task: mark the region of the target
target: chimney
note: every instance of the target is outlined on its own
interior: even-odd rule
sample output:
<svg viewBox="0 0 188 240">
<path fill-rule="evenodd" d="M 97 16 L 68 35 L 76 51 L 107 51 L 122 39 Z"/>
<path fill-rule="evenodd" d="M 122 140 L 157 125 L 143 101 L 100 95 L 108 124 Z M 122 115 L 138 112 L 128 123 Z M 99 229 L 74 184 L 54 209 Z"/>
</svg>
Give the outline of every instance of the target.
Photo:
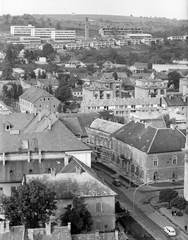
<svg viewBox="0 0 188 240">
<path fill-rule="evenodd" d="M 39 110 L 38 115 L 38 122 L 42 121 L 41 120 L 41 112 Z"/>
<path fill-rule="evenodd" d="M 34 240 L 33 229 L 28 229 L 28 236 L 29 240 Z"/>
<path fill-rule="evenodd" d="M 52 126 L 51 122 L 51 118 L 48 118 L 48 129 L 51 130 L 51 124 Z"/>
<path fill-rule="evenodd" d="M 6 223 L 6 230 L 4 231 L 9 232 L 10 232 L 10 221 L 7 220 L 5 223 Z"/>
<path fill-rule="evenodd" d="M 71 222 L 68 222 L 68 229 L 71 234 Z"/>
<path fill-rule="evenodd" d="M 100 238 L 99 230 L 96 230 L 95 233 L 95 240 L 99 240 Z"/>
<path fill-rule="evenodd" d="M 79 175 L 81 175 L 82 171 L 81 167 L 79 166 L 77 167 L 76 168 L 76 173 Z"/>
<path fill-rule="evenodd" d="M 0 233 L 4 233 L 5 231 L 4 225 L 4 221 L 0 221 Z"/>
<path fill-rule="evenodd" d="M 47 222 L 49 223 L 45 223 L 46 229 L 46 235 L 49 235 L 47 236 L 51 235 L 51 222 Z"/>
<path fill-rule="evenodd" d="M 118 240 L 118 230 L 115 230 L 115 240 Z"/>
<path fill-rule="evenodd" d="M 175 130 L 177 126 L 175 124 L 171 124 L 170 127 L 172 130 Z"/>
<path fill-rule="evenodd" d="M 55 168 L 51 168 L 51 173 L 52 177 L 55 177 L 56 175 L 56 169 Z"/>
</svg>

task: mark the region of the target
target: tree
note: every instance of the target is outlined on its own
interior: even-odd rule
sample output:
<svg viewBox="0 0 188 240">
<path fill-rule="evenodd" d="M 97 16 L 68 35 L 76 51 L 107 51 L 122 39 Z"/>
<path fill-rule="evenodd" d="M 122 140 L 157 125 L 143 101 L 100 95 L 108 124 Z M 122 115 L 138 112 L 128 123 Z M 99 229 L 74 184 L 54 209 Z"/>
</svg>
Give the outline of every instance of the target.
<svg viewBox="0 0 188 240">
<path fill-rule="evenodd" d="M 71 221 L 71 234 L 78 234 L 90 231 L 92 228 L 93 222 L 91 214 L 87 208 L 85 203 L 83 199 L 78 197 L 75 197 L 73 200 L 73 207 L 69 206 L 67 207 L 65 212 L 61 217 L 62 225 L 67 225 L 69 221 L 70 223 Z"/>
<path fill-rule="evenodd" d="M 7 61 L 3 63 L 2 73 L 2 77 L 0 78 L 7 80 L 9 80 L 13 78 L 12 74 L 13 72 L 12 67 L 9 61 Z"/>
<path fill-rule="evenodd" d="M 165 114 L 164 113 L 163 118 L 168 129 L 169 128 L 170 128 L 171 123 L 172 124 L 176 124 L 176 119 L 175 118 L 171 118 L 171 120 L 169 114 Z"/>
<path fill-rule="evenodd" d="M 5 217 L 9 220 L 11 225 L 18 225 L 22 224 L 29 228 L 36 228 L 40 226 L 40 225 L 44 226 L 46 221 L 47 223 L 50 217 L 55 209 L 57 209 L 55 201 L 55 196 L 56 196 L 54 191 L 46 187 L 46 185 L 38 181 L 31 181 L 30 183 L 19 186 L 18 188 L 12 187 L 12 191 L 10 196 L 3 195 L 1 200 L 2 206 L 5 212 Z"/>
<path fill-rule="evenodd" d="M 181 74 L 175 71 L 171 72 L 168 74 L 169 79 L 168 86 L 169 86 L 173 85 L 174 87 L 174 89 L 179 89 L 179 79 L 181 78 Z"/>
<path fill-rule="evenodd" d="M 43 56 L 46 57 L 52 53 L 54 53 L 54 50 L 51 44 L 48 43 L 44 45 L 43 48 Z"/>
<path fill-rule="evenodd" d="M 187 202 L 184 197 L 180 197 L 178 196 L 173 199 L 172 200 L 170 204 L 171 204 L 171 206 L 176 208 L 180 210 L 180 211 L 185 209 L 187 205 Z"/>
<path fill-rule="evenodd" d="M 64 103 L 65 103 L 71 99 L 72 97 L 72 93 L 71 88 L 67 85 L 60 85 L 56 90 L 55 95 L 57 99 Z"/>
<path fill-rule="evenodd" d="M 49 86 L 44 89 L 51 94 L 53 94 L 53 91 L 51 83 Z"/>
<path fill-rule="evenodd" d="M 172 200 L 172 198 L 173 200 L 176 196 L 177 198 L 178 192 L 172 189 L 163 189 L 165 190 L 161 190 L 159 194 L 159 201 L 162 202 L 168 202 L 170 208 L 170 203 Z"/>
</svg>

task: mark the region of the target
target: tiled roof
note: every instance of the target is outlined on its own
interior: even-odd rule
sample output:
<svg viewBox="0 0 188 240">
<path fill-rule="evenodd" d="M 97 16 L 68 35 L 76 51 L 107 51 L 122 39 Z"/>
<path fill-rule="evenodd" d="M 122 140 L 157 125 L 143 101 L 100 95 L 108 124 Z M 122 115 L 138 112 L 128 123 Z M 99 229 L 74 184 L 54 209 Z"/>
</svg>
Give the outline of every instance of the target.
<svg viewBox="0 0 188 240">
<path fill-rule="evenodd" d="M 124 72 L 117 72 L 118 78 L 120 78 L 127 79 L 128 77 L 126 73 Z"/>
<path fill-rule="evenodd" d="M 54 124 L 58 119 L 58 118 L 54 113 L 50 113 L 49 110 L 45 109 L 44 108 L 41 112 L 40 111 L 36 117 L 29 122 L 29 123 L 23 130 L 24 133 L 31 132 L 29 133 L 36 132 L 43 132 L 48 130 L 50 124 L 52 128 Z"/>
<path fill-rule="evenodd" d="M 54 176 L 51 174 L 26 175 L 26 181 L 28 182 L 33 180 L 37 180 L 41 181 L 54 189 L 56 193 L 57 197 L 57 199 L 62 199 L 73 198 L 75 195 L 85 197 L 93 197 L 110 196 L 114 196 L 117 194 L 107 186 L 96 174 L 93 170 L 82 163 L 78 160 L 74 158 L 73 158 L 69 164 L 62 169 L 61 173 L 58 173 Z M 81 167 L 81 172 L 79 173 L 76 172 L 76 169 L 78 166 Z"/>
<path fill-rule="evenodd" d="M 0 132 L 4 131 L 4 124 L 8 122 L 12 127 L 12 129 L 21 130 L 19 131 L 23 130 L 34 117 L 34 115 L 33 114 L 25 113 L 10 113 L 12 114 L 4 115 L 0 115 Z"/>
<path fill-rule="evenodd" d="M 84 126 L 81 118 L 79 117 L 63 117 L 65 118 L 61 118 L 61 121 L 65 124 L 67 128 L 73 132 L 75 136 L 87 137 L 88 136 Z"/>
<path fill-rule="evenodd" d="M 113 134 L 112 135 L 112 136 L 121 141 L 140 150 L 144 152 L 147 152 L 150 146 L 154 136 L 157 130 L 155 128 L 148 126 L 146 129 L 145 126 L 143 123 L 131 121 L 126 125 Z"/>
<path fill-rule="evenodd" d="M 134 66 L 138 69 L 147 69 L 148 67 L 148 63 L 143 63 L 135 62 Z"/>
<path fill-rule="evenodd" d="M 145 127 L 145 124 L 138 122 L 131 121 L 126 125 L 122 128 L 113 134 L 112 135 L 112 136 L 121 141 L 140 150 L 149 154 L 154 153 L 170 152 L 181 151 L 183 147 L 184 149 L 185 143 L 185 137 L 178 129 L 174 129 L 174 130 L 169 128 L 161 129 L 157 129 L 151 126 Z"/>
<path fill-rule="evenodd" d="M 96 236 L 96 233 L 90 233 L 82 234 L 72 235 L 72 240 L 97 240 L 95 239 L 102 240 L 113 240 L 117 239 L 115 237 L 115 232 L 106 232 L 102 233 L 100 231 L 98 236 Z M 119 239 L 126 240 L 126 238 L 117 238 Z"/>
<path fill-rule="evenodd" d="M 55 86 L 59 86 L 59 82 L 58 79 L 54 78 L 49 78 L 51 79 L 37 79 L 38 81 L 44 84 L 44 86 L 50 86 L 48 85 Z"/>
<path fill-rule="evenodd" d="M 187 106 L 187 99 L 184 103 L 183 97 L 181 96 L 173 96 L 169 97 L 164 97 L 164 99 L 168 107 L 177 106 Z"/>
<path fill-rule="evenodd" d="M 46 91 L 42 89 L 33 87 L 31 87 L 25 91 L 19 98 L 20 98 L 32 103 L 36 102 L 39 98 L 44 97 L 52 97 L 52 95 Z"/>
<path fill-rule="evenodd" d="M 159 128 L 166 128 L 166 126 L 165 122 L 163 118 L 159 118 L 155 119 L 145 119 L 144 122 L 148 123 L 146 124 L 151 124 L 152 127 Z"/>
<path fill-rule="evenodd" d="M 158 130 L 153 142 L 149 151 L 149 153 L 155 153 L 166 152 L 170 152 L 181 151 L 185 146 L 185 136 L 180 131 L 176 129 L 174 130 L 170 128 L 165 128 L 167 129 L 158 129 Z"/>
<path fill-rule="evenodd" d="M 82 122 L 84 127 L 88 127 L 94 120 L 95 119 L 98 117 L 98 113 L 94 113 L 96 112 L 92 113 L 77 113 L 73 114 L 75 113 L 67 114 L 61 114 L 60 113 L 59 118 L 62 119 L 65 117 L 78 117 L 80 118 Z"/>
<path fill-rule="evenodd" d="M 28 240 L 30 239 L 26 238 L 23 239 L 23 233 L 24 229 L 23 226 L 14 226 L 16 227 L 11 227 L 9 232 L 4 233 L 0 233 L 0 240 Z"/>
<path fill-rule="evenodd" d="M 21 147 L 21 142 L 24 140 L 28 140 L 28 149 L 25 151 L 34 151 L 36 147 L 36 143 L 38 145 L 38 149 L 41 149 L 41 151 L 59 151 L 63 152 L 74 151 L 81 151 L 90 150 L 90 148 L 80 141 L 63 123 L 59 120 L 55 122 L 55 123 L 52 127 L 52 129 L 44 132 L 35 132 L 29 133 L 31 132 L 16 134 L 9 134 L 11 133 L 5 131 L 1 132 L 0 137 L 3 141 L 0 145 L 0 152 L 18 152 Z"/>
<path fill-rule="evenodd" d="M 52 230 L 51 235 L 46 235 L 46 232 L 44 228 L 28 229 L 27 229 L 24 234 L 24 230 L 23 226 L 13 226 L 15 227 L 11 227 L 9 232 L 1 233 L 0 234 L 0 240 L 31 240 L 31 238 L 29 232 L 33 231 L 32 232 L 33 238 L 35 240 L 71 240 L 72 238 L 67 226 L 57 227 L 55 226 Z"/>
<path fill-rule="evenodd" d="M 105 120 L 98 118 L 96 119 L 91 123 L 90 128 L 104 132 L 109 133 L 107 134 L 111 134 L 113 133 L 124 126 L 123 124 L 118 123 Z"/>
</svg>

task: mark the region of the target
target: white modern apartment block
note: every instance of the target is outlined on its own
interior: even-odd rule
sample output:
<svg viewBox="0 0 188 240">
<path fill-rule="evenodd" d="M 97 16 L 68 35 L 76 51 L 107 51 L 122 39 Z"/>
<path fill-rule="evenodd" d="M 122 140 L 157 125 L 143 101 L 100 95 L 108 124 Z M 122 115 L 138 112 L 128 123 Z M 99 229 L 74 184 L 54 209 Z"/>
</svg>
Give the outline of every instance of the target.
<svg viewBox="0 0 188 240">
<path fill-rule="evenodd" d="M 186 40 L 188 36 L 188 35 L 184 35 L 182 36 L 172 36 L 166 38 L 169 40 Z"/>
<path fill-rule="evenodd" d="M 99 30 L 99 34 L 103 37 L 107 36 L 111 36 L 115 35 L 118 36 L 123 36 L 128 34 L 129 33 L 143 33 L 142 28 L 136 27 L 103 27 Z"/>
<path fill-rule="evenodd" d="M 32 30 L 36 28 L 35 27 L 31 25 L 27 25 L 29 26 L 10 26 L 10 34 L 16 36 L 32 36 Z"/>
<path fill-rule="evenodd" d="M 30 36 L 36 37 L 40 37 L 40 38 L 45 40 L 46 39 L 51 39 L 52 32 L 55 31 L 55 28 L 34 28 L 32 32 L 32 35 Z"/>
<path fill-rule="evenodd" d="M 55 30 L 55 28 L 35 28 L 35 26 L 29 25 L 27 26 L 11 26 L 10 29 L 10 34 L 14 36 L 24 36 L 37 37 L 43 39 L 43 40 L 52 39 L 55 41 L 62 40 L 75 40 L 76 34 L 75 30 Z"/>
</svg>

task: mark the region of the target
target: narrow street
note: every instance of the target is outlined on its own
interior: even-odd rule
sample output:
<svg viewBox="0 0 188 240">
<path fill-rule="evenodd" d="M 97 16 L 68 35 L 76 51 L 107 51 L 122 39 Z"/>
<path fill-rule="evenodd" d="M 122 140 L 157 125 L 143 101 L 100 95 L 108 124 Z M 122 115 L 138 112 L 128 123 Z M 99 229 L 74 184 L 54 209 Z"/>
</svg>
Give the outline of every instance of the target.
<svg viewBox="0 0 188 240">
<path fill-rule="evenodd" d="M 118 194 L 117 199 L 124 208 L 128 210 L 133 218 L 139 223 L 140 223 L 143 228 L 147 230 L 148 233 L 152 235 L 154 239 L 161 240 L 171 239 L 176 240 L 187 240 L 188 236 L 177 227 L 170 222 L 169 221 L 166 217 L 162 216 L 159 212 L 154 210 L 154 208 L 146 201 L 149 199 L 156 196 L 156 192 L 150 192 L 144 193 L 137 191 L 135 196 L 134 207 L 134 214 L 133 211 L 133 194 L 135 190 L 135 188 L 129 188 L 127 189 L 123 186 L 119 187 L 115 187 L 112 183 L 112 175 L 113 175 L 109 170 L 102 166 L 99 170 L 99 167 L 94 168 L 94 165 L 92 166 L 97 174 L 101 176 L 108 185 Z M 169 226 L 169 225 L 174 227 L 176 229 L 177 235 L 176 237 L 169 237 L 164 233 L 163 228 L 165 226 Z"/>
</svg>

